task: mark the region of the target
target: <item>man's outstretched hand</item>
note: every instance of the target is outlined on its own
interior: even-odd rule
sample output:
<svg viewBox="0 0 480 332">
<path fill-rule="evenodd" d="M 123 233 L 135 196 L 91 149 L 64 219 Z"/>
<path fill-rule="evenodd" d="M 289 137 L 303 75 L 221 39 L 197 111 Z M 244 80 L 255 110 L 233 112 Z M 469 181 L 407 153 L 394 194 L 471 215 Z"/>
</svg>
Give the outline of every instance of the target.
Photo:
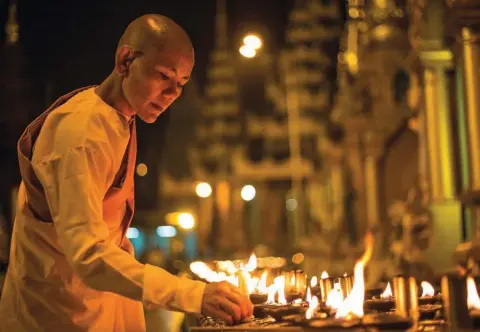
<svg viewBox="0 0 480 332">
<path fill-rule="evenodd" d="M 218 283 L 213 283 L 207 284 L 204 293 L 202 303 L 202 314 L 205 316 L 209 316 L 214 318 L 221 319 L 231 325 L 239 322 L 253 315 L 253 306 L 248 296 L 241 293 L 239 289 L 233 285 L 227 282 L 220 282 Z"/>
</svg>

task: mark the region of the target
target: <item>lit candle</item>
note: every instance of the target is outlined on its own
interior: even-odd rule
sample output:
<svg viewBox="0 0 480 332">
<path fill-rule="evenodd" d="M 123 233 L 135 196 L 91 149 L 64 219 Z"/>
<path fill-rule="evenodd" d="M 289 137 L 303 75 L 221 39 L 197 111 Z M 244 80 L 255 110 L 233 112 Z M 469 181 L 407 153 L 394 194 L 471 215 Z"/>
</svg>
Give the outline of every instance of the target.
<svg viewBox="0 0 480 332">
<path fill-rule="evenodd" d="M 312 294 L 312 295 L 316 295 L 319 297 L 321 297 L 320 292 L 320 288 L 318 280 L 319 279 L 315 276 L 313 276 L 310 281 L 310 287 Z"/>
<path fill-rule="evenodd" d="M 339 279 L 340 283 L 344 298 L 345 298 L 349 295 L 351 290 L 353 286 L 353 282 L 352 278 L 345 275 L 343 275 L 345 276 Z"/>
<path fill-rule="evenodd" d="M 238 288 L 239 288 L 241 293 L 247 296 L 249 295 L 248 286 L 248 276 L 246 271 L 241 270 L 237 273 L 238 277 Z"/>
<path fill-rule="evenodd" d="M 295 272 L 293 271 L 283 271 L 281 275 L 285 277 L 285 293 L 288 294 L 295 293 L 295 287 L 296 281 Z"/>
<path fill-rule="evenodd" d="M 320 285 L 321 301 L 325 303 L 327 299 L 329 293 L 333 288 L 333 279 L 331 278 L 322 278 L 320 281 Z"/>
<path fill-rule="evenodd" d="M 296 281 L 295 286 L 295 293 L 305 294 L 307 286 L 307 278 L 306 274 L 302 271 L 301 270 L 297 270 L 295 273 L 295 277 Z"/>
</svg>

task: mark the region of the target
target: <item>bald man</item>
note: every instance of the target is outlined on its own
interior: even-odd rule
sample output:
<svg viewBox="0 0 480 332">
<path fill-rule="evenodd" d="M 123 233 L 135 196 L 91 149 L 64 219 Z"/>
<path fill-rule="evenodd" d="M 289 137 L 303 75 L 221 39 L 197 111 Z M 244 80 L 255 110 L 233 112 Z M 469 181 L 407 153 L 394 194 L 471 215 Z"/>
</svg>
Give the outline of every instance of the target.
<svg viewBox="0 0 480 332">
<path fill-rule="evenodd" d="M 126 236 L 134 211 L 133 183 L 136 152 L 135 114 L 146 123 L 152 123 L 180 96 L 183 86 L 188 82 L 194 63 L 194 54 L 191 42 L 184 30 L 170 19 L 157 15 L 145 15 L 129 24 L 116 50 L 114 71 L 98 86 L 82 88 L 60 98 L 44 113 L 29 125 L 19 140 L 18 153 L 22 182 L 19 190 L 17 215 L 13 233 L 10 263 L 0 304 L 0 331 L 145 331 L 143 307 L 152 308 L 159 307 L 196 314 L 202 314 L 224 319 L 231 324 L 252 315 L 252 303 L 235 287 L 226 283 L 211 283 L 207 285 L 201 282 L 178 278 L 155 266 L 141 264 L 134 258 L 132 245 Z"/>
</svg>

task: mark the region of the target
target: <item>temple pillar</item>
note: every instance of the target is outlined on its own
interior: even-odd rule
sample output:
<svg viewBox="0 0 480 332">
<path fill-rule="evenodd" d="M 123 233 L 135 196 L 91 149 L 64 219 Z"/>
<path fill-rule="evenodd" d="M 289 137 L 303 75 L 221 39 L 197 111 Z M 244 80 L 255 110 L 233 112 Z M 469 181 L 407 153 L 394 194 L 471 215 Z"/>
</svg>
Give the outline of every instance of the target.
<svg viewBox="0 0 480 332">
<path fill-rule="evenodd" d="M 347 134 L 345 141 L 345 146 L 347 155 L 346 164 L 350 172 L 351 176 L 353 195 L 355 198 L 352 205 L 358 232 L 359 235 L 364 234 L 367 227 L 366 211 L 365 188 L 364 163 L 361 148 L 359 130 L 351 126 L 345 125 Z"/>
<path fill-rule="evenodd" d="M 344 210 L 345 208 L 344 202 L 345 198 L 345 165 L 344 160 L 343 149 L 334 147 L 331 153 L 330 159 L 331 171 L 330 175 L 331 177 L 331 201 L 333 204 L 331 218 L 337 226 L 342 223 L 345 216 Z"/>
<path fill-rule="evenodd" d="M 370 228 L 376 228 L 380 221 L 380 208 L 379 204 L 380 200 L 379 194 L 378 173 L 378 160 L 382 152 L 380 137 L 373 133 L 365 133 L 365 159 L 364 164 L 365 188 L 369 188 L 366 191 L 366 205 L 367 227 Z"/>
<path fill-rule="evenodd" d="M 468 145 L 470 179 L 469 188 L 472 191 L 480 191 L 480 111 L 480 75 L 479 71 L 480 61 L 480 34 L 470 28 L 465 27 L 461 29 L 462 53 L 463 76 L 464 80 L 466 108 L 465 106 L 468 139 L 469 143 Z"/>
<path fill-rule="evenodd" d="M 457 75 L 457 87 L 458 115 L 457 119 L 459 136 L 460 159 L 458 164 L 461 174 L 461 184 L 459 188 L 460 199 L 463 205 L 463 210 L 465 238 L 472 241 L 458 245 L 456 253 L 457 264 L 466 266 L 474 271 L 474 273 L 478 272 L 480 260 L 479 250 L 480 246 L 480 136 L 480 74 L 479 70 L 480 62 L 480 2 L 473 0 L 448 0 L 450 8 L 449 32 L 454 32 L 449 35 L 454 50 Z M 472 266 L 471 262 L 476 262 L 476 266 Z"/>
<path fill-rule="evenodd" d="M 197 225 L 198 239 L 198 244 L 199 252 L 205 253 L 209 245 L 208 241 L 212 226 L 213 208 L 214 198 L 211 196 L 204 198 L 198 198 L 198 221 Z"/>
<path fill-rule="evenodd" d="M 462 202 L 468 206 L 466 211 L 468 223 L 467 228 L 471 229 L 470 236 L 480 237 L 480 135 L 480 114 L 479 110 L 480 104 L 480 75 L 479 71 L 480 61 L 480 32 L 470 27 L 461 27 L 460 40 L 461 42 L 459 59 L 463 75 L 463 99 L 464 101 L 463 114 L 465 129 L 466 152 L 468 160 L 463 161 L 468 164 L 467 171 L 467 181 L 466 185 L 462 190 Z"/>
<path fill-rule="evenodd" d="M 437 273 L 443 273 L 452 269 L 454 264 L 449 260 L 443 258 L 451 253 L 462 240 L 462 216 L 461 205 L 456 198 L 455 173 L 455 162 L 453 150 L 454 141 L 451 103 L 449 99 L 449 84 L 446 72 L 452 68 L 452 53 L 448 50 L 441 48 L 429 50 L 421 51 L 421 57 L 424 68 L 424 91 L 425 99 L 424 115 L 425 123 L 422 131 L 425 136 L 427 180 L 430 196 L 429 210 L 431 211 L 433 223 L 433 235 L 431 244 L 425 252 L 426 261 L 430 262 L 430 267 Z"/>
<path fill-rule="evenodd" d="M 432 202 L 438 202 L 454 199 L 455 195 L 454 164 L 452 149 L 453 140 L 452 135 L 452 119 L 448 94 L 448 84 L 446 72 L 451 66 L 452 55 L 450 51 L 444 50 L 424 52 L 422 55 L 423 62 L 426 68 L 424 72 L 425 92 L 425 101 L 426 141 L 428 148 L 428 160 L 429 180 Z"/>
<path fill-rule="evenodd" d="M 231 230 L 231 226 L 229 218 L 230 217 L 231 199 L 231 187 L 227 180 L 222 180 L 217 183 L 214 192 L 218 210 L 219 230 L 218 247 L 220 250 L 224 250 L 229 249 L 232 243 L 231 238 L 232 233 Z"/>
</svg>

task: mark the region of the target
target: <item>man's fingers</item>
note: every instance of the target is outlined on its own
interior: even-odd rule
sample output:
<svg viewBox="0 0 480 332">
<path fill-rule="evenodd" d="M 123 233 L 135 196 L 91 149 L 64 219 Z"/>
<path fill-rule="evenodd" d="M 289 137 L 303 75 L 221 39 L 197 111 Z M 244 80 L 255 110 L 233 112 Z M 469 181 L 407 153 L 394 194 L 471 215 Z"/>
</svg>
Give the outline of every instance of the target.
<svg viewBox="0 0 480 332">
<path fill-rule="evenodd" d="M 237 287 L 233 287 L 234 291 L 234 293 L 238 294 L 240 297 L 244 298 L 244 301 L 241 302 L 244 303 L 246 307 L 246 315 L 247 317 L 251 317 L 253 314 L 253 305 L 250 299 L 249 295 L 244 295 Z"/>
<path fill-rule="evenodd" d="M 240 307 L 241 311 L 242 318 L 247 318 L 251 316 L 249 308 L 249 300 L 246 296 L 239 292 L 231 291 L 233 292 L 228 292 L 226 295 L 228 299 L 234 303 L 235 303 Z"/>
<path fill-rule="evenodd" d="M 232 317 L 228 314 L 221 308 L 220 307 L 212 310 L 211 316 L 215 318 L 220 319 L 226 322 L 227 324 L 232 325 L 233 325 L 233 321 Z"/>
<path fill-rule="evenodd" d="M 226 282 L 222 282 L 218 283 L 212 283 L 207 285 L 202 302 L 202 312 L 216 318 L 224 320 L 226 323 L 231 324 L 235 323 L 252 316 L 253 312 L 253 306 L 248 296 L 249 295 L 242 294 L 238 288 Z"/>
<path fill-rule="evenodd" d="M 228 314 L 233 318 L 234 322 L 239 322 L 242 318 L 242 312 L 240 306 L 226 298 L 221 298 L 219 301 L 219 306 Z"/>
</svg>

